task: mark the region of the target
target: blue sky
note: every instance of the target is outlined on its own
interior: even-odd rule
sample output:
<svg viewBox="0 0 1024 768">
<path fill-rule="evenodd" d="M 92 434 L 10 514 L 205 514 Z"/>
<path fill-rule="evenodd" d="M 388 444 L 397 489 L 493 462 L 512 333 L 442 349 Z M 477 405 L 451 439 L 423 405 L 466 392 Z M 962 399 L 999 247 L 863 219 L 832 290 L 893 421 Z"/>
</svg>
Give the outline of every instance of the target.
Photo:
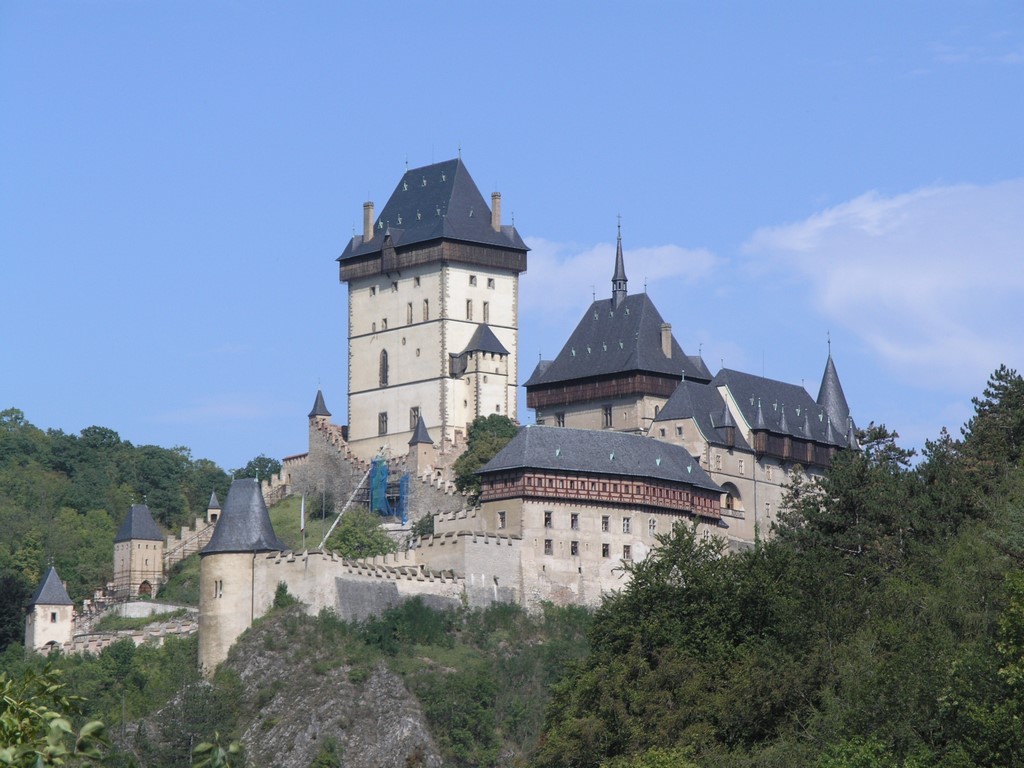
<svg viewBox="0 0 1024 768">
<path fill-rule="evenodd" d="M 1001 363 L 1024 369 L 1024 6 L 1014 2 L 790 3 L 438 3 L 50 2 L 0 2 L 0 407 L 19 407 L 34 424 L 74 432 L 97 423 L 138 444 L 181 445 L 230 469 L 261 453 L 280 457 L 306 449 L 306 414 L 320 385 L 337 423 L 345 422 L 346 300 L 334 261 L 360 223 L 363 200 L 382 206 L 405 169 L 461 155 L 485 197 L 501 190 L 504 211 L 533 249 L 521 286 L 521 370 L 526 378 L 539 355 L 554 356 L 593 296 L 609 295 L 617 215 L 621 219 L 630 291 L 647 290 L 688 354 L 701 351 L 712 370 L 724 365 L 806 385 L 815 396 L 827 353 L 827 334 L 855 419 L 884 422 L 913 447 L 965 422 L 991 371 Z"/>
</svg>

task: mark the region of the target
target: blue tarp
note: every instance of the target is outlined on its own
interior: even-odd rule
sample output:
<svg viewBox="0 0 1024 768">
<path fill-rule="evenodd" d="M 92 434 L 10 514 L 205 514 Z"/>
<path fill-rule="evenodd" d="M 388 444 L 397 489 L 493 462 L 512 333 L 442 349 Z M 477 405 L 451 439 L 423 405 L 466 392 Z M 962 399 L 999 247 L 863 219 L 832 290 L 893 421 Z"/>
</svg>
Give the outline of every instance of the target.
<svg viewBox="0 0 1024 768">
<path fill-rule="evenodd" d="M 384 516 L 391 516 L 395 514 L 387 498 L 387 485 L 389 472 L 387 462 L 383 459 L 374 459 L 371 466 L 370 479 L 370 510 Z"/>
</svg>

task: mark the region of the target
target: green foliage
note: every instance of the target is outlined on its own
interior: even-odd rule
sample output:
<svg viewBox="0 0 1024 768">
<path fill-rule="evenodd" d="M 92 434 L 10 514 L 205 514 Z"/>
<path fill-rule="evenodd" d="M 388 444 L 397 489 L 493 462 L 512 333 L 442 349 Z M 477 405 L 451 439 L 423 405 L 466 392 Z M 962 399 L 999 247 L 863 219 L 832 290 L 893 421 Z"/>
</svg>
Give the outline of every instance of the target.
<svg viewBox="0 0 1024 768">
<path fill-rule="evenodd" d="M 380 518 L 364 508 L 354 507 L 345 512 L 326 543 L 326 549 L 334 551 L 346 558 L 364 558 L 396 552 L 397 546 L 380 525 Z"/>
<path fill-rule="evenodd" d="M 453 465 L 458 490 L 475 498 L 479 495 L 481 486 L 479 477 L 475 473 L 500 451 L 518 433 L 518 426 L 508 417 L 497 414 L 492 414 L 486 417 L 477 417 L 471 425 L 468 432 L 466 449 Z"/>
<path fill-rule="evenodd" d="M 115 614 L 109 614 L 102 617 L 93 629 L 97 631 L 102 632 L 112 631 L 135 630 L 143 628 L 151 624 L 170 621 L 181 618 L 187 615 L 187 610 L 183 608 L 168 612 L 135 618 L 119 616 Z"/>
<path fill-rule="evenodd" d="M 197 553 L 195 553 L 177 563 L 170 569 L 165 584 L 160 588 L 159 595 L 160 600 L 172 603 L 193 606 L 198 606 L 199 600 L 199 579 L 200 559 Z"/>
<path fill-rule="evenodd" d="M 103 723 L 96 721 L 85 723 L 76 734 L 71 720 L 80 711 L 82 700 L 68 694 L 59 670 L 48 666 L 40 671 L 27 669 L 17 678 L 9 677 L 6 672 L 0 672 L 0 765 L 30 768 L 65 765 L 69 759 L 92 762 L 101 757 L 100 748 L 106 743 Z"/>
<path fill-rule="evenodd" d="M 434 534 L 434 524 L 435 520 L 434 515 L 428 513 L 414 522 L 410 529 L 409 538 L 414 539 L 430 537 Z"/>
<path fill-rule="evenodd" d="M 279 582 L 276 588 L 272 607 L 278 610 L 282 610 L 294 605 L 299 604 L 299 600 L 293 596 L 288 591 L 286 582 Z"/>
<path fill-rule="evenodd" d="M 280 461 L 276 459 L 270 458 L 263 454 L 260 455 L 250 460 L 244 467 L 233 470 L 232 473 L 235 478 L 256 478 L 262 480 L 268 480 L 273 476 L 279 474 L 282 466 Z"/>
<path fill-rule="evenodd" d="M 420 596 L 406 601 L 384 613 L 382 616 L 369 618 L 361 624 L 361 635 L 366 643 L 381 650 L 389 655 L 396 655 L 402 647 L 414 644 L 419 645 L 451 645 L 450 633 L 454 623 L 454 615 L 428 608 Z"/>
<path fill-rule="evenodd" d="M 192 755 L 194 768 L 231 768 L 232 765 L 237 766 L 243 765 L 242 747 L 236 740 L 232 742 L 226 747 L 221 746 L 219 733 L 215 732 L 213 742 L 202 742 L 194 748 Z"/>
</svg>

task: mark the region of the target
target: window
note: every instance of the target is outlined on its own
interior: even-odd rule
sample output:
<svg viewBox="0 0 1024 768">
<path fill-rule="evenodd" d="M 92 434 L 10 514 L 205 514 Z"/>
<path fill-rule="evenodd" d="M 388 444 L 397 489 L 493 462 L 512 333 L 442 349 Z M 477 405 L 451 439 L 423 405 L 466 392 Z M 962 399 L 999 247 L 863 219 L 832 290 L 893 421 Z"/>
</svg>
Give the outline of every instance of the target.
<svg viewBox="0 0 1024 768">
<path fill-rule="evenodd" d="M 622 559 L 627 561 L 631 561 L 631 545 L 623 545 L 623 552 Z"/>
<path fill-rule="evenodd" d="M 388 354 L 386 350 L 381 350 L 379 362 L 379 386 L 384 387 L 388 386 L 389 372 Z"/>
<path fill-rule="evenodd" d="M 215 580 L 214 583 L 213 598 L 223 598 L 223 580 Z"/>
<path fill-rule="evenodd" d="M 610 519 L 608 515 L 603 515 L 601 519 L 601 528 L 602 532 L 608 532 L 610 529 Z"/>
<path fill-rule="evenodd" d="M 487 278 L 487 288 L 490 289 L 494 289 L 495 287 L 495 279 L 493 278 Z"/>
<path fill-rule="evenodd" d="M 369 293 L 371 297 L 376 295 L 377 291 L 377 287 L 375 286 L 371 286 L 369 290 Z"/>
<path fill-rule="evenodd" d="M 745 467 L 745 463 L 744 459 L 738 459 L 738 473 L 742 476 L 744 473 Z"/>
<path fill-rule="evenodd" d="M 484 301 L 482 306 L 483 318 L 483 323 L 489 323 L 489 302 Z"/>
<path fill-rule="evenodd" d="M 415 429 L 418 423 L 420 414 L 419 411 L 419 407 L 411 407 L 409 413 L 410 428 L 411 430 Z"/>
<path fill-rule="evenodd" d="M 551 539 L 544 539 L 544 554 L 549 555 L 553 554 L 553 544 Z"/>
<path fill-rule="evenodd" d="M 498 529 L 505 529 L 507 524 L 506 513 L 505 511 L 498 511 Z"/>
<path fill-rule="evenodd" d="M 602 427 L 607 428 L 612 427 L 612 405 L 604 405 L 602 408 Z"/>
<path fill-rule="evenodd" d="M 413 305 L 410 301 L 407 305 L 407 317 L 406 321 L 408 325 L 413 323 Z"/>
<path fill-rule="evenodd" d="M 428 321 L 430 316 L 429 307 L 429 300 L 425 299 L 423 301 L 422 315 L 424 316 L 422 318 L 424 322 Z"/>
<path fill-rule="evenodd" d="M 721 454 L 716 453 L 714 456 L 714 469 L 719 472 L 722 468 L 722 458 Z"/>
<path fill-rule="evenodd" d="M 657 532 L 657 522 L 656 518 L 651 518 L 649 521 L 649 535 L 654 536 Z"/>
<path fill-rule="evenodd" d="M 565 427 L 565 412 L 560 412 L 555 414 L 555 421 L 557 427 Z"/>
<path fill-rule="evenodd" d="M 397 292 L 398 288 L 398 284 L 395 280 L 391 284 L 391 288 L 392 292 Z"/>
<path fill-rule="evenodd" d="M 477 276 L 475 275 L 469 275 L 469 285 L 472 286 L 476 286 L 477 284 Z"/>
<path fill-rule="evenodd" d="M 570 541 L 570 556 L 579 556 L 579 541 Z"/>
<path fill-rule="evenodd" d="M 579 513 L 571 513 L 571 529 L 575 530 L 579 530 Z"/>
<path fill-rule="evenodd" d="M 473 320 L 473 303 L 471 299 L 466 301 L 466 320 Z"/>
<path fill-rule="evenodd" d="M 660 406 L 656 405 L 654 407 L 654 414 L 655 418 L 657 418 L 660 412 Z"/>
<path fill-rule="evenodd" d="M 768 482 L 773 481 L 773 466 L 769 465 L 765 467 L 765 477 Z"/>
<path fill-rule="evenodd" d="M 388 432 L 388 416 L 387 412 L 380 412 L 378 415 L 378 435 L 386 435 Z"/>
<path fill-rule="evenodd" d="M 418 276 L 414 278 L 414 287 L 420 287 L 421 283 L 421 278 Z"/>
<path fill-rule="evenodd" d="M 665 428 L 661 428 L 659 429 L 660 437 L 664 438 L 666 435 L 666 430 Z"/>
<path fill-rule="evenodd" d="M 553 528 L 553 511 L 544 511 L 544 528 Z"/>
<path fill-rule="evenodd" d="M 387 330 L 388 326 L 388 322 L 386 318 L 382 318 L 381 326 L 382 330 Z"/>
<path fill-rule="evenodd" d="M 371 332 L 375 333 L 377 329 L 376 328 L 376 322 L 372 322 L 371 325 Z"/>
<path fill-rule="evenodd" d="M 51 623 L 56 623 L 58 619 L 58 615 L 57 612 L 51 612 L 50 615 L 50 619 Z"/>
<path fill-rule="evenodd" d="M 631 532 L 631 518 L 627 517 L 624 517 L 622 523 L 622 532 L 627 534 Z"/>
<path fill-rule="evenodd" d="M 771 516 L 771 501 L 766 501 L 764 505 L 765 516 L 766 518 Z"/>
<path fill-rule="evenodd" d="M 602 543 L 602 558 L 606 558 L 610 557 L 610 545 L 607 543 Z"/>
<path fill-rule="evenodd" d="M 682 436 L 683 434 L 683 430 L 682 426 L 677 426 L 676 429 L 676 435 L 678 436 Z"/>
</svg>

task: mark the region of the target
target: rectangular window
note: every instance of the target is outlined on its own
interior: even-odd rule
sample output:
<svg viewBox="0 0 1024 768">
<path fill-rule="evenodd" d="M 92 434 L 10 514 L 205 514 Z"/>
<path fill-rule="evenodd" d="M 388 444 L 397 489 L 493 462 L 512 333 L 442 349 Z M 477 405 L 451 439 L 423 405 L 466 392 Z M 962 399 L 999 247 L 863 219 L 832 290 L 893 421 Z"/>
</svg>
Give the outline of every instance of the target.
<svg viewBox="0 0 1024 768">
<path fill-rule="evenodd" d="M 495 287 L 495 279 L 493 278 L 487 278 L 487 288 L 490 289 L 494 289 Z"/>
<path fill-rule="evenodd" d="M 623 554 L 622 559 L 627 561 L 631 561 L 631 545 L 623 545 Z"/>
<path fill-rule="evenodd" d="M 649 521 L 649 534 L 652 536 L 656 535 L 657 531 L 657 522 L 656 518 L 651 518 Z"/>
<path fill-rule="evenodd" d="M 466 301 L 466 320 L 473 320 L 473 303 L 471 299 Z"/>
<path fill-rule="evenodd" d="M 722 468 L 722 458 L 721 454 L 716 453 L 714 456 L 714 466 L 715 470 L 720 471 Z"/>
<path fill-rule="evenodd" d="M 51 623 L 57 623 L 58 617 L 58 616 L 57 612 L 51 612 L 50 615 L 50 619 Z"/>
<path fill-rule="evenodd" d="M 571 513 L 571 529 L 575 530 L 579 530 L 579 513 Z"/>
<path fill-rule="evenodd" d="M 469 278 L 469 285 L 472 286 L 476 286 L 477 284 L 477 276 L 475 275 L 470 275 Z"/>
<path fill-rule="evenodd" d="M 683 430 L 682 426 L 677 426 L 676 429 L 676 435 L 678 436 L 682 436 L 683 434 Z"/>
<path fill-rule="evenodd" d="M 383 318 L 381 324 L 382 330 L 387 330 L 388 326 L 388 322 L 386 318 Z"/>
<path fill-rule="evenodd" d="M 553 528 L 553 511 L 544 511 L 544 528 Z"/>
<path fill-rule="evenodd" d="M 413 305 L 410 301 L 407 305 L 407 324 L 413 324 Z"/>
<path fill-rule="evenodd" d="M 414 287 L 420 287 L 421 283 L 421 278 L 418 276 L 414 278 Z"/>
<path fill-rule="evenodd" d="M 610 545 L 607 543 L 602 543 L 602 558 L 610 558 Z"/>
<path fill-rule="evenodd" d="M 666 429 L 664 428 L 659 428 L 660 436 L 664 438 L 666 435 Z"/>
<path fill-rule="evenodd" d="M 377 291 L 377 287 L 375 286 L 370 286 L 369 293 L 371 297 L 376 295 Z"/>
<path fill-rule="evenodd" d="M 378 435 L 386 435 L 388 432 L 388 416 L 387 412 L 380 412 L 378 415 Z"/>
<path fill-rule="evenodd" d="M 398 284 L 396 280 L 391 283 L 391 288 L 392 292 L 397 292 L 398 288 Z"/>
<path fill-rule="evenodd" d="M 570 556 L 579 556 L 579 541 L 570 541 Z"/>
<path fill-rule="evenodd" d="M 422 314 L 422 318 L 424 322 L 428 321 L 430 316 L 429 307 L 429 300 L 425 299 L 423 301 Z"/>
<path fill-rule="evenodd" d="M 498 529 L 505 529 L 507 524 L 506 513 L 505 511 L 498 511 Z"/>
<path fill-rule="evenodd" d="M 766 501 L 764 505 L 765 516 L 766 518 L 771 516 L 771 501 Z"/>
<path fill-rule="evenodd" d="M 622 523 L 622 532 L 627 534 L 631 532 L 631 518 L 627 517 L 624 517 Z"/>
<path fill-rule="evenodd" d="M 610 519 L 608 515 L 603 515 L 601 519 L 601 528 L 602 532 L 608 532 L 610 529 Z"/>
<path fill-rule="evenodd" d="M 411 407 L 409 413 L 410 430 L 414 430 L 416 427 L 419 420 L 419 407 Z"/>
<path fill-rule="evenodd" d="M 549 555 L 553 554 L 553 544 L 551 539 L 544 539 L 544 554 Z"/>
<path fill-rule="evenodd" d="M 602 408 L 602 428 L 612 428 L 612 405 L 604 405 Z"/>
<path fill-rule="evenodd" d="M 556 426 L 559 427 L 565 427 L 565 412 L 560 412 L 555 414 Z"/>
<path fill-rule="evenodd" d="M 483 320 L 484 323 L 490 323 L 489 314 L 489 302 L 484 301 L 482 306 Z"/>
</svg>

